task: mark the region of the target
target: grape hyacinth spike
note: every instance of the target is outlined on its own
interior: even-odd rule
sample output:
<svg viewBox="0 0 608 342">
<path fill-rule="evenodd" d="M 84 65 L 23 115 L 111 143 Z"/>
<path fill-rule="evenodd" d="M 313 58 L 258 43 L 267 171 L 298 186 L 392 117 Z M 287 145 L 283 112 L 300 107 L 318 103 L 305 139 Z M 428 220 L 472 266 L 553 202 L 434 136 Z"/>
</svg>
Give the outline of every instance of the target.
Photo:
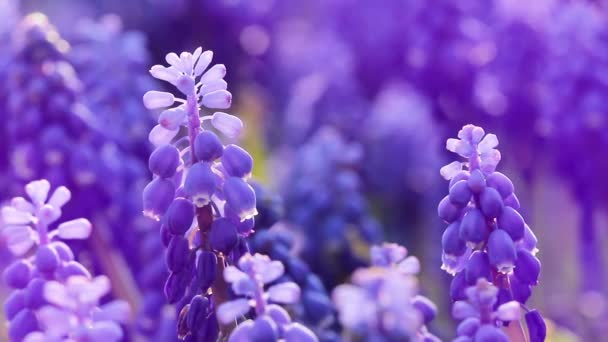
<svg viewBox="0 0 608 342">
<path fill-rule="evenodd" d="M 486 134 L 482 128 L 472 125 L 466 125 L 458 132 L 458 139 L 447 139 L 446 149 L 466 159 L 465 161 L 455 161 L 441 168 L 440 174 L 449 181 L 449 194 L 442 199 L 438 206 L 438 214 L 448 225 L 442 236 L 443 262 L 442 269 L 454 276 L 450 289 L 452 300 L 460 301 L 470 297 L 468 287 L 479 286 L 480 279 L 485 279 L 491 283 L 493 291 L 497 292 L 496 305 L 500 306 L 509 303 L 513 306 L 517 303 L 527 311 L 526 320 L 534 322 L 527 329 L 535 332 L 531 337 L 532 342 L 543 341 L 545 328 L 542 318 L 536 319 L 528 319 L 528 315 L 539 316 L 537 311 L 529 310 L 524 306 L 531 294 L 532 287 L 538 284 L 541 264 L 537 256 L 536 237 L 519 212 L 519 201 L 515 195 L 513 182 L 505 175 L 495 170 L 502 156 L 497 149 L 499 139 L 493 134 Z M 482 332 L 498 339 L 502 339 L 485 327 Z M 512 320 L 519 322 L 519 317 Z"/>
<path fill-rule="evenodd" d="M 142 98 L 147 109 L 162 109 L 156 126 L 150 131 L 149 140 L 157 148 L 149 157 L 149 168 L 154 178 L 143 191 L 144 215 L 160 221 L 163 240 L 166 250 L 166 266 L 170 273 L 166 281 L 164 291 L 168 302 L 176 305 L 178 320 L 178 337 L 189 341 L 210 340 L 219 335 L 225 336 L 231 329 L 232 322 L 217 322 L 216 311 L 221 304 L 229 299 L 229 286 L 222 277 L 223 270 L 236 262 L 242 254 L 248 250 L 244 240 L 252 231 L 257 213 L 255 192 L 248 182 L 253 168 L 253 159 L 247 151 L 234 144 L 224 145 L 216 131 L 231 139 L 237 137 L 244 125 L 236 116 L 221 112 L 205 115 L 206 109 L 227 109 L 231 103 L 231 95 L 224 80 L 227 68 L 220 64 L 211 66 L 213 53 L 199 47 L 194 52 L 170 53 L 165 57 L 169 67 L 154 65 L 150 71 L 153 77 L 171 83 L 185 98 L 180 98 L 164 91 L 148 91 Z M 176 139 L 181 127 L 186 127 L 187 135 Z"/>
<path fill-rule="evenodd" d="M 14 290 L 3 306 L 8 320 L 8 334 L 11 341 L 39 342 L 44 341 L 119 341 L 124 337 L 120 324 L 128 321 L 130 313 L 128 304 L 120 299 L 99 306 L 99 299 L 110 291 L 110 280 L 105 276 L 92 277 L 86 268 L 75 260 L 74 254 L 68 245 L 60 240 L 87 239 L 91 232 L 92 227 L 90 222 L 83 218 L 76 219 L 56 224 L 61 215 L 61 208 L 71 199 L 71 193 L 67 188 L 62 186 L 50 193 L 50 183 L 46 180 L 36 180 L 25 185 L 25 191 L 29 198 L 19 197 L 13 198 L 8 206 L 2 208 L 3 235 L 7 242 L 7 247 L 18 259 L 8 266 L 3 273 L 4 282 Z"/>
</svg>

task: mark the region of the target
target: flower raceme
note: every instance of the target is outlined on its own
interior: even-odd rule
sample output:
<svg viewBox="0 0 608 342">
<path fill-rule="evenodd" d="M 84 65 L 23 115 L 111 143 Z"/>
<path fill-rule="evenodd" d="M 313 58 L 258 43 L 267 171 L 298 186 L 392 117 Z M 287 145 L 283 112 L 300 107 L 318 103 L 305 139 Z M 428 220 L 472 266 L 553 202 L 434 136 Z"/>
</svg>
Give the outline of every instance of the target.
<svg viewBox="0 0 608 342">
<path fill-rule="evenodd" d="M 514 185 L 507 176 L 495 170 L 501 158 L 500 152 L 496 149 L 499 140 L 492 134 L 486 134 L 481 127 L 466 125 L 458 133 L 458 139 L 448 139 L 446 146 L 448 150 L 466 158 L 465 162 L 456 161 L 443 167 L 440 172 L 443 177 L 450 181 L 448 195 L 441 200 L 438 206 L 438 214 L 448 225 L 442 236 L 443 260 L 443 269 L 454 276 L 451 286 L 451 298 L 456 301 L 467 298 L 467 287 L 476 285 L 479 279 L 488 279 L 498 290 L 497 306 L 515 300 L 523 306 L 531 295 L 531 287 L 537 285 L 539 277 L 541 264 L 537 258 L 536 237 L 519 213 L 520 203 L 514 192 Z M 529 331 L 544 332 L 544 324 L 541 319 L 537 319 L 533 328 L 529 326 Z M 531 336 L 533 342 L 545 340 L 542 333 Z M 538 315 L 535 311 L 531 311 L 527 314 Z"/>
<path fill-rule="evenodd" d="M 272 260 L 267 256 L 259 254 L 245 254 L 238 260 L 238 266 L 228 266 L 224 271 L 224 279 L 231 284 L 232 292 L 241 297 L 224 303 L 219 306 L 217 311 L 218 319 L 225 324 L 232 322 L 240 317 L 247 315 L 251 309 L 255 307 L 255 320 L 247 320 L 240 323 L 230 336 L 229 341 L 233 342 L 260 341 L 313 342 L 318 340 L 309 329 L 298 323 L 292 321 L 287 311 L 277 304 L 293 304 L 300 300 L 300 287 L 294 282 L 275 282 L 286 272 L 281 262 Z M 264 290 L 265 285 L 275 283 Z"/>
<path fill-rule="evenodd" d="M 255 192 L 247 182 L 253 169 L 253 158 L 242 148 L 233 144 L 224 145 L 214 130 L 231 139 L 236 138 L 244 126 L 237 117 L 221 112 L 200 116 L 200 112 L 206 109 L 227 109 L 231 103 L 231 95 L 224 80 L 226 69 L 222 64 L 210 66 L 213 53 L 199 48 L 192 52 L 170 53 L 165 57 L 169 67 L 154 65 L 149 72 L 156 78 L 174 85 L 185 98 L 181 99 L 168 92 L 150 91 L 143 96 L 144 105 L 150 109 L 168 108 L 159 113 L 158 124 L 149 133 L 149 140 L 156 148 L 150 156 L 148 166 L 154 177 L 143 191 L 144 214 L 161 222 L 161 237 L 166 248 L 166 264 L 170 274 L 165 285 L 165 294 L 170 304 L 176 303 L 179 315 L 178 336 L 189 341 L 211 341 L 219 334 L 215 310 L 228 294 L 228 286 L 221 276 L 221 270 L 239 259 L 248 249 L 244 239 L 253 231 L 254 217 L 257 213 Z M 176 138 L 182 126 L 186 126 L 187 136 Z"/>
<path fill-rule="evenodd" d="M 81 218 L 61 223 L 54 229 L 50 229 L 61 216 L 61 208 L 71 199 L 71 192 L 65 187 L 57 187 L 49 197 L 50 185 L 47 180 L 38 180 L 27 184 L 24 189 L 30 200 L 16 196 L 10 201 L 10 205 L 2 208 L 3 235 L 6 239 L 8 248 L 18 259 L 6 268 L 3 275 L 5 283 L 14 290 L 4 304 L 5 313 L 9 321 L 9 337 L 11 341 L 120 341 L 123 335 L 120 324 L 127 321 L 129 314 L 129 308 L 126 302 L 118 300 L 99 306 L 99 299 L 109 291 L 110 287 L 109 279 L 103 275 L 93 279 L 87 269 L 75 260 L 72 249 L 60 239 L 85 239 L 89 237 L 92 227 L 88 220 Z"/>
<path fill-rule="evenodd" d="M 366 268 L 361 268 L 355 271 L 352 276 L 352 284 L 343 284 L 336 287 L 333 292 L 333 299 L 339 313 L 339 319 L 346 330 L 362 340 L 383 341 L 390 341 L 406 340 L 434 342 L 440 340 L 428 332 L 426 325 L 436 317 L 437 308 L 428 298 L 418 295 L 418 287 L 416 275 L 419 271 L 420 267 L 418 259 L 412 256 L 407 257 L 407 250 L 403 247 L 396 244 L 386 243 L 380 246 L 373 246 L 371 250 L 372 267 Z"/>
</svg>

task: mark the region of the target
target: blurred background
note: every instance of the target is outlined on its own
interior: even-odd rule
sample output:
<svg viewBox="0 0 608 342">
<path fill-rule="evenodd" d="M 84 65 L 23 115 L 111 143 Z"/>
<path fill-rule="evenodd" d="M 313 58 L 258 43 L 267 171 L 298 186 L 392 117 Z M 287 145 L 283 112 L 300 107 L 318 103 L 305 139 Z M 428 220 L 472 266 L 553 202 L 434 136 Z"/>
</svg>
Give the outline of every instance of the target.
<svg viewBox="0 0 608 342">
<path fill-rule="evenodd" d="M 464 124 L 473 123 L 498 136 L 503 160 L 498 169 L 514 180 L 525 220 L 538 236 L 542 268 L 540 285 L 533 290 L 532 303 L 549 321 L 550 341 L 599 341 L 607 334 L 608 308 L 607 264 L 608 146 L 608 2 L 597 0 L 482 0 L 128 0 L 0 0 L 0 201 L 19 194 L 25 182 L 43 177 L 71 188 L 76 199 L 66 209 L 66 218 L 86 216 L 94 223 L 96 235 L 85 244 L 76 246 L 81 260 L 112 278 L 115 296 L 128 299 L 137 310 L 133 335 L 160 342 L 176 339 L 171 313 L 163 308 L 162 286 L 165 276 L 157 224 L 141 216 L 141 192 L 149 178 L 147 159 L 152 147 L 146 138 L 158 115 L 145 109 L 140 99 L 145 91 L 165 87 L 148 76 L 150 66 L 163 63 L 167 52 L 193 51 L 198 45 L 215 52 L 215 62 L 227 65 L 227 81 L 234 98 L 232 111 L 246 123 L 241 142 L 254 156 L 260 206 L 273 218 L 258 221 L 258 229 L 280 230 L 291 237 L 289 253 L 299 255 L 330 289 L 347 279 L 352 270 L 367 263 L 369 245 L 383 241 L 403 243 L 422 263 L 421 291 L 437 303 L 442 315 L 429 329 L 445 339 L 453 337 L 454 324 L 449 315 L 449 276 L 441 270 L 441 235 L 445 226 L 437 216 L 436 205 L 449 189 L 438 169 L 455 159 L 445 149 L 445 139 L 455 136 Z M 1 251 L 5 265 L 9 254 Z"/>
</svg>

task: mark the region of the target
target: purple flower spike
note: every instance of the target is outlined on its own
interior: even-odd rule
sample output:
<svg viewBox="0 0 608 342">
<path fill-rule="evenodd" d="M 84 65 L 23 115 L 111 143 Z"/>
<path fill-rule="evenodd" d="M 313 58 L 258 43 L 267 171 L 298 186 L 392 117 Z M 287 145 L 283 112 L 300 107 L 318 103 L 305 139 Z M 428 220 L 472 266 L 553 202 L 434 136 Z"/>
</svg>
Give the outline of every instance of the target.
<svg viewBox="0 0 608 342">
<path fill-rule="evenodd" d="M 454 162 L 442 168 L 440 172 L 450 183 L 449 195 L 438 204 L 438 215 L 449 224 L 442 237 L 443 258 L 443 269 L 455 276 L 451 286 L 451 296 L 453 300 L 462 301 L 466 294 L 471 302 L 471 289 L 463 290 L 468 285 L 493 289 L 479 292 L 491 292 L 492 305 L 498 295 L 500 305 L 495 318 L 503 322 L 520 319 L 518 312 L 505 310 L 512 308 L 519 310 L 518 304 L 525 304 L 531 294 L 531 287 L 537 285 L 540 272 L 540 262 L 536 257 L 537 239 L 519 212 L 520 204 L 512 181 L 505 175 L 496 171 L 500 158 L 500 152 L 496 149 L 499 140 L 492 134 L 487 134 L 479 127 L 467 125 L 458 133 L 458 139 L 448 139 L 446 148 L 467 160 Z M 503 340 L 507 337 L 500 331 L 498 321 L 492 321 L 492 326 L 486 328 L 483 323 L 489 320 L 485 314 L 479 328 L 470 319 L 459 331 L 459 340 Z M 463 314 L 470 311 L 471 306 L 465 302 L 457 302 L 454 307 L 460 319 L 464 319 Z M 480 285 L 481 279 L 486 279 L 494 283 L 489 285 Z M 460 240 L 465 241 L 468 247 L 464 252 Z M 509 302 L 512 298 L 517 301 Z"/>
</svg>

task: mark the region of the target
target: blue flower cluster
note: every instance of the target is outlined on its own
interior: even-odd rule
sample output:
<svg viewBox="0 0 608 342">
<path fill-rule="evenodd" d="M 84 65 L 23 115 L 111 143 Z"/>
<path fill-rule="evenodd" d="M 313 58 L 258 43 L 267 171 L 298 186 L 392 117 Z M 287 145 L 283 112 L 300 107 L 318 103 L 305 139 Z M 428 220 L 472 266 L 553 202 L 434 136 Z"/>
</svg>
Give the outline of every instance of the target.
<svg viewBox="0 0 608 342">
<path fill-rule="evenodd" d="M 441 168 L 441 174 L 450 181 L 449 194 L 440 201 L 438 208 L 438 214 L 448 225 L 442 236 L 443 260 L 443 269 L 454 276 L 451 286 L 451 296 L 453 300 L 461 300 L 466 298 L 466 287 L 476 285 L 479 279 L 483 278 L 492 282 L 499 290 L 498 305 L 514 300 L 524 305 L 531 294 L 531 287 L 537 285 L 541 266 L 540 262 L 536 257 L 536 238 L 518 211 L 520 207 L 519 201 L 514 193 L 514 185 L 508 177 L 495 170 L 501 158 L 500 152 L 496 149 L 499 139 L 493 134 L 486 134 L 482 128 L 472 125 L 466 125 L 458 132 L 458 139 L 447 139 L 447 149 L 466 159 L 466 162 L 455 161 Z"/>
<path fill-rule="evenodd" d="M 8 321 L 9 340 L 34 342 L 45 341 L 119 341 L 124 337 L 120 323 L 125 323 L 129 317 L 129 305 L 125 302 L 117 300 L 99 306 L 99 299 L 107 294 L 110 288 L 109 278 L 102 276 L 93 278 L 87 269 L 75 260 L 72 249 L 60 240 L 87 239 L 91 232 L 92 227 L 90 222 L 83 218 L 76 219 L 56 224 L 62 213 L 61 208 L 71 199 L 71 193 L 66 187 L 60 186 L 50 194 L 50 183 L 46 180 L 39 180 L 28 183 L 24 188 L 30 200 L 18 196 L 11 200 L 10 205 L 2 208 L 3 235 L 7 242 L 7 247 L 18 258 L 6 268 L 3 274 L 5 283 L 14 290 L 3 306 Z"/>
<path fill-rule="evenodd" d="M 212 340 L 219 332 L 213 309 L 226 300 L 228 288 L 219 275 L 224 267 L 237 261 L 248 249 L 243 239 L 250 234 L 254 225 L 254 217 L 257 213 L 255 192 L 247 182 L 253 167 L 253 159 L 245 150 L 234 144 L 223 145 L 218 136 L 209 128 L 203 128 L 205 123 L 210 123 L 213 128 L 230 138 L 235 138 L 242 129 L 242 122 L 232 115 L 220 112 L 200 117 L 200 107 L 224 109 L 231 105 L 231 95 L 224 80 L 226 69 L 221 63 L 210 67 L 213 53 L 199 48 L 192 53 L 184 52 L 179 56 L 173 52 L 165 56 L 169 67 L 154 65 L 150 71 L 153 76 L 174 85 L 187 99 L 179 99 L 169 92 L 149 91 L 143 97 L 145 106 L 150 109 L 170 108 L 175 102 L 181 103 L 176 107 L 163 110 L 148 137 L 157 148 L 150 156 L 148 165 L 155 178 L 143 190 L 144 215 L 161 221 L 161 235 L 166 249 L 166 264 L 170 274 L 165 284 L 165 295 L 170 303 L 178 303 L 179 320 L 178 325 L 178 335 L 189 340 Z M 187 325 L 188 312 L 197 308 L 198 326 Z M 182 126 L 187 126 L 187 136 L 174 140 Z M 203 308 L 199 300 L 207 303 Z"/>
<path fill-rule="evenodd" d="M 287 180 L 291 185 L 285 188 L 286 219 L 304 238 L 301 254 L 302 258 L 326 283 L 327 287 L 332 288 L 348 276 L 354 269 L 366 265 L 369 258 L 369 246 L 381 242 L 381 231 L 378 223 L 371 214 L 361 190 L 361 180 L 358 168 L 361 164 L 362 152 L 360 144 L 347 142 L 337 131 L 328 128 L 317 133 L 297 154 Z"/>
</svg>

